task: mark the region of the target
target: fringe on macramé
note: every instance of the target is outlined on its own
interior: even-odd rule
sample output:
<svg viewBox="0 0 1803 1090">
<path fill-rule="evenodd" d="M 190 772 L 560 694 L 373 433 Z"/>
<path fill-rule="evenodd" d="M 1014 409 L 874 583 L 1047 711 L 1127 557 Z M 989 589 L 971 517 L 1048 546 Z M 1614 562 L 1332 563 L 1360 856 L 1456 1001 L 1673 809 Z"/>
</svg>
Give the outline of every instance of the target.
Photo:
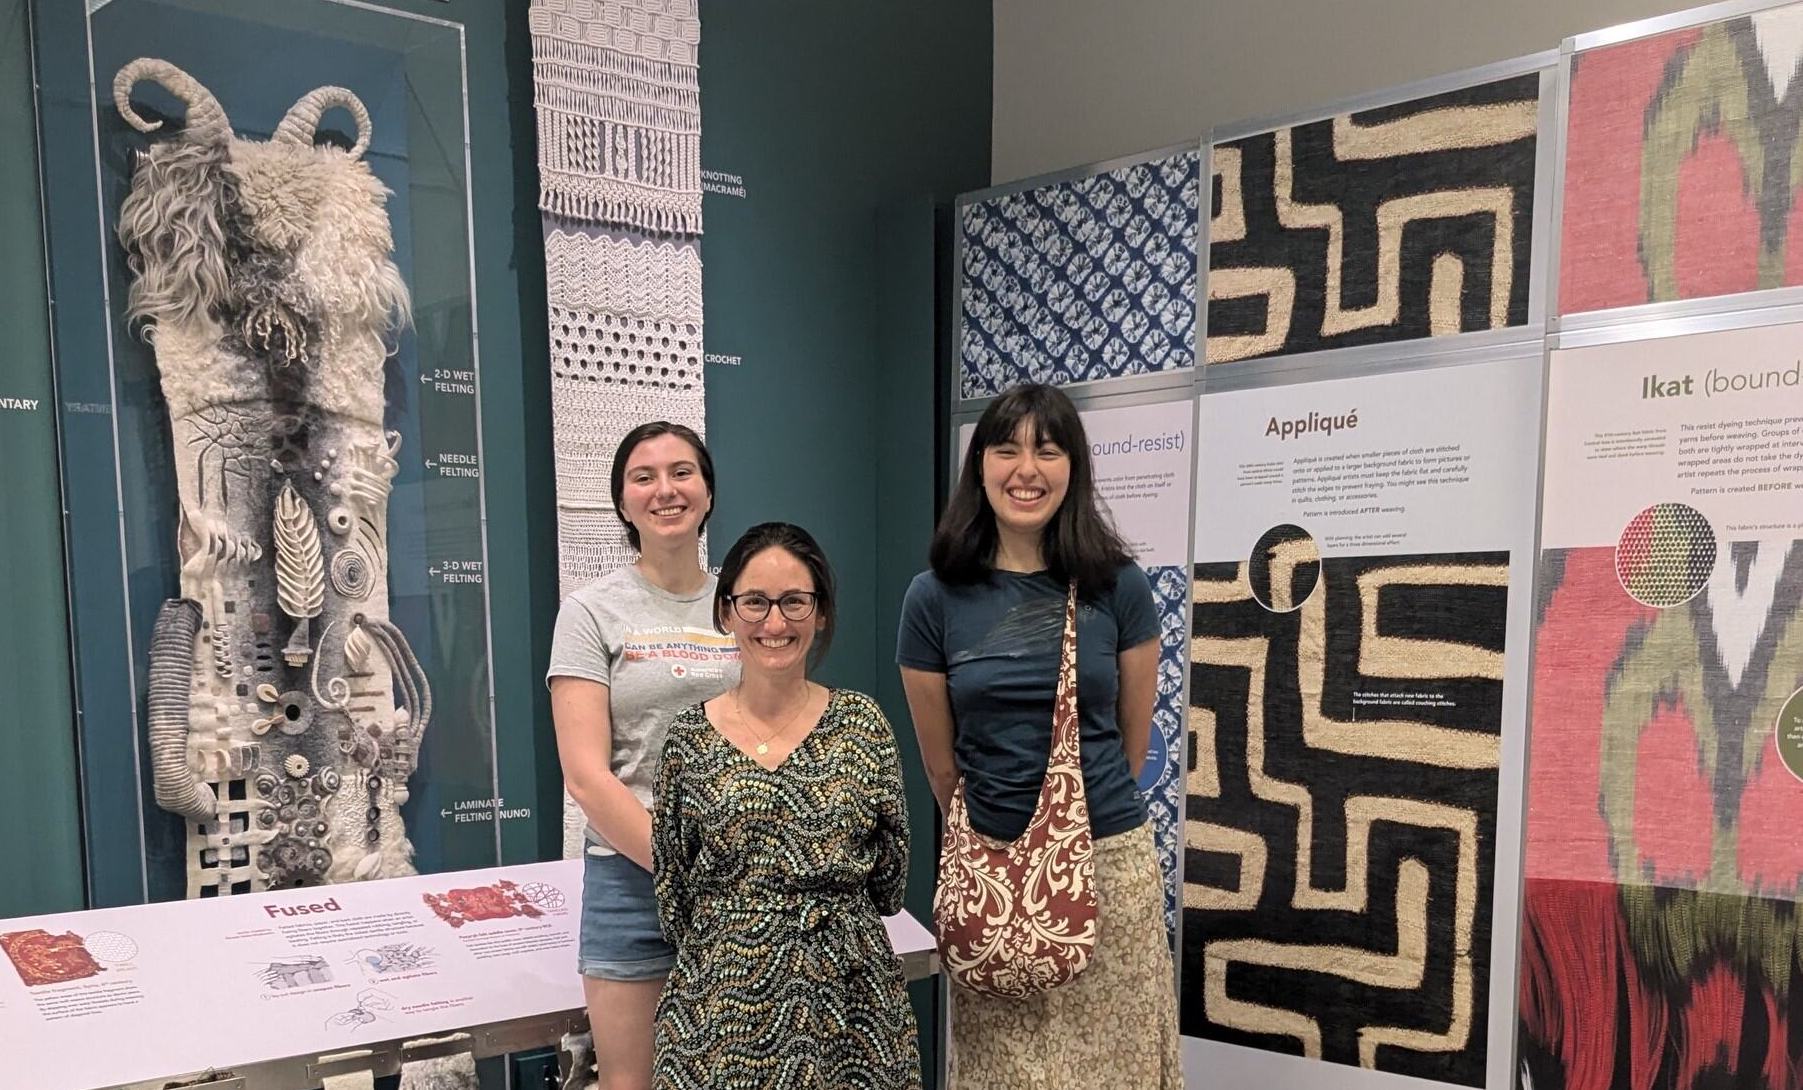
<svg viewBox="0 0 1803 1090">
<path fill-rule="evenodd" d="M 579 220 L 663 234 L 701 235 L 701 214 L 699 210 L 683 211 L 646 206 L 630 200 L 570 193 L 547 186 L 542 189 L 539 205 L 541 211 L 568 219 Z"/>
</svg>

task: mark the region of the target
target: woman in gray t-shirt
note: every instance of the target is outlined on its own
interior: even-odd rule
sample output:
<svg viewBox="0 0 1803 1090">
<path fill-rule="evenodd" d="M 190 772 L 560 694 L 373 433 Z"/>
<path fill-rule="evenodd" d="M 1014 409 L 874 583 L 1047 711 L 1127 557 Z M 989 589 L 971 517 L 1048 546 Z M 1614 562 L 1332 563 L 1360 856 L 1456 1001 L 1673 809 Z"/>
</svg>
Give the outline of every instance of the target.
<svg viewBox="0 0 1803 1090">
<path fill-rule="evenodd" d="M 701 566 L 699 537 L 713 505 L 713 460 L 692 429 L 662 421 L 635 427 L 620 444 L 612 464 L 611 487 L 614 506 L 640 559 L 568 595 L 559 612 L 547 677 L 565 786 L 586 817 L 584 884 L 578 959 L 601 1072 L 612 1074 L 611 1086 L 650 1087 L 654 1009 L 676 953 L 660 933 L 650 868 L 652 787 L 669 722 L 683 709 L 726 692 L 738 679 L 738 653 L 732 638 L 718 633 L 712 615 L 716 581 Z"/>
</svg>

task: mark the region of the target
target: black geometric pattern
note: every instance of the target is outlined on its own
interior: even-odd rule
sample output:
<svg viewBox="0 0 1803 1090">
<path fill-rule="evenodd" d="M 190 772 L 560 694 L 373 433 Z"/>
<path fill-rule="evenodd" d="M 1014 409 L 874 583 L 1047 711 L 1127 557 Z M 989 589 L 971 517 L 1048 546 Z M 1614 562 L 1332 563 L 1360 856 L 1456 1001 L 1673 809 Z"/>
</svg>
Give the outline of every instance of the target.
<svg viewBox="0 0 1803 1090">
<path fill-rule="evenodd" d="M 1527 322 L 1540 76 L 1533 74 L 1260 134 L 1213 147 L 1207 364 L 1520 325 Z"/>
<path fill-rule="evenodd" d="M 1294 612 L 1270 612 L 1253 599 L 1244 562 L 1195 566 L 1184 904 L 1182 1031 L 1188 1035 L 1465 1085 L 1483 1085 L 1508 566 L 1507 553 L 1324 559 L 1320 587 Z"/>
</svg>

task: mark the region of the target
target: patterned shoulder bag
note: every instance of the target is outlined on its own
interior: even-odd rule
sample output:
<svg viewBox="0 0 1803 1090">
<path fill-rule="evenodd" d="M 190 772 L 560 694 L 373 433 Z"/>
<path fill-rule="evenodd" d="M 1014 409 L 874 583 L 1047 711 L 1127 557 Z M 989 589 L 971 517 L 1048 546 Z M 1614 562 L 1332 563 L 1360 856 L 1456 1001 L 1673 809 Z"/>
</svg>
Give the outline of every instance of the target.
<svg viewBox="0 0 1803 1090">
<path fill-rule="evenodd" d="M 1046 776 L 1028 827 L 1014 842 L 998 847 L 971 829 L 965 804 L 963 777 L 958 782 L 947 813 L 933 910 L 941 961 L 952 981 L 969 990 L 1006 998 L 1022 998 L 1068 983 L 1090 963 L 1097 937 L 1097 913 L 1092 842 L 1079 743 L 1076 683 L 1076 585 L 1072 583 L 1066 601 L 1055 703 L 1052 746 Z"/>
</svg>

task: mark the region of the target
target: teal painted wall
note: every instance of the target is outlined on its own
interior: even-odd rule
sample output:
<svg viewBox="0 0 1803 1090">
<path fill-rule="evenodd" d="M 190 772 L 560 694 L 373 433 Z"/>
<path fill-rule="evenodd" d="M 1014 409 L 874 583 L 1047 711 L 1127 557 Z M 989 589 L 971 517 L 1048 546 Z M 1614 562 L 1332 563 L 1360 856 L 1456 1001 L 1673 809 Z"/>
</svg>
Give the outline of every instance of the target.
<svg viewBox="0 0 1803 1090">
<path fill-rule="evenodd" d="M 28 12 L 25 0 L 0 0 L 0 146 L 9 149 L 0 159 L 0 333 L 0 398 L 19 400 L 0 402 L 0 465 L 6 468 L 0 493 L 0 681 L 0 793 L 18 832 L 0 840 L 0 918 L 82 908 L 84 899 L 75 731 L 63 548 L 61 493 L 57 469 L 57 410 L 51 362 Z M 35 402 L 32 408 L 6 408 L 20 402 Z"/>
</svg>

